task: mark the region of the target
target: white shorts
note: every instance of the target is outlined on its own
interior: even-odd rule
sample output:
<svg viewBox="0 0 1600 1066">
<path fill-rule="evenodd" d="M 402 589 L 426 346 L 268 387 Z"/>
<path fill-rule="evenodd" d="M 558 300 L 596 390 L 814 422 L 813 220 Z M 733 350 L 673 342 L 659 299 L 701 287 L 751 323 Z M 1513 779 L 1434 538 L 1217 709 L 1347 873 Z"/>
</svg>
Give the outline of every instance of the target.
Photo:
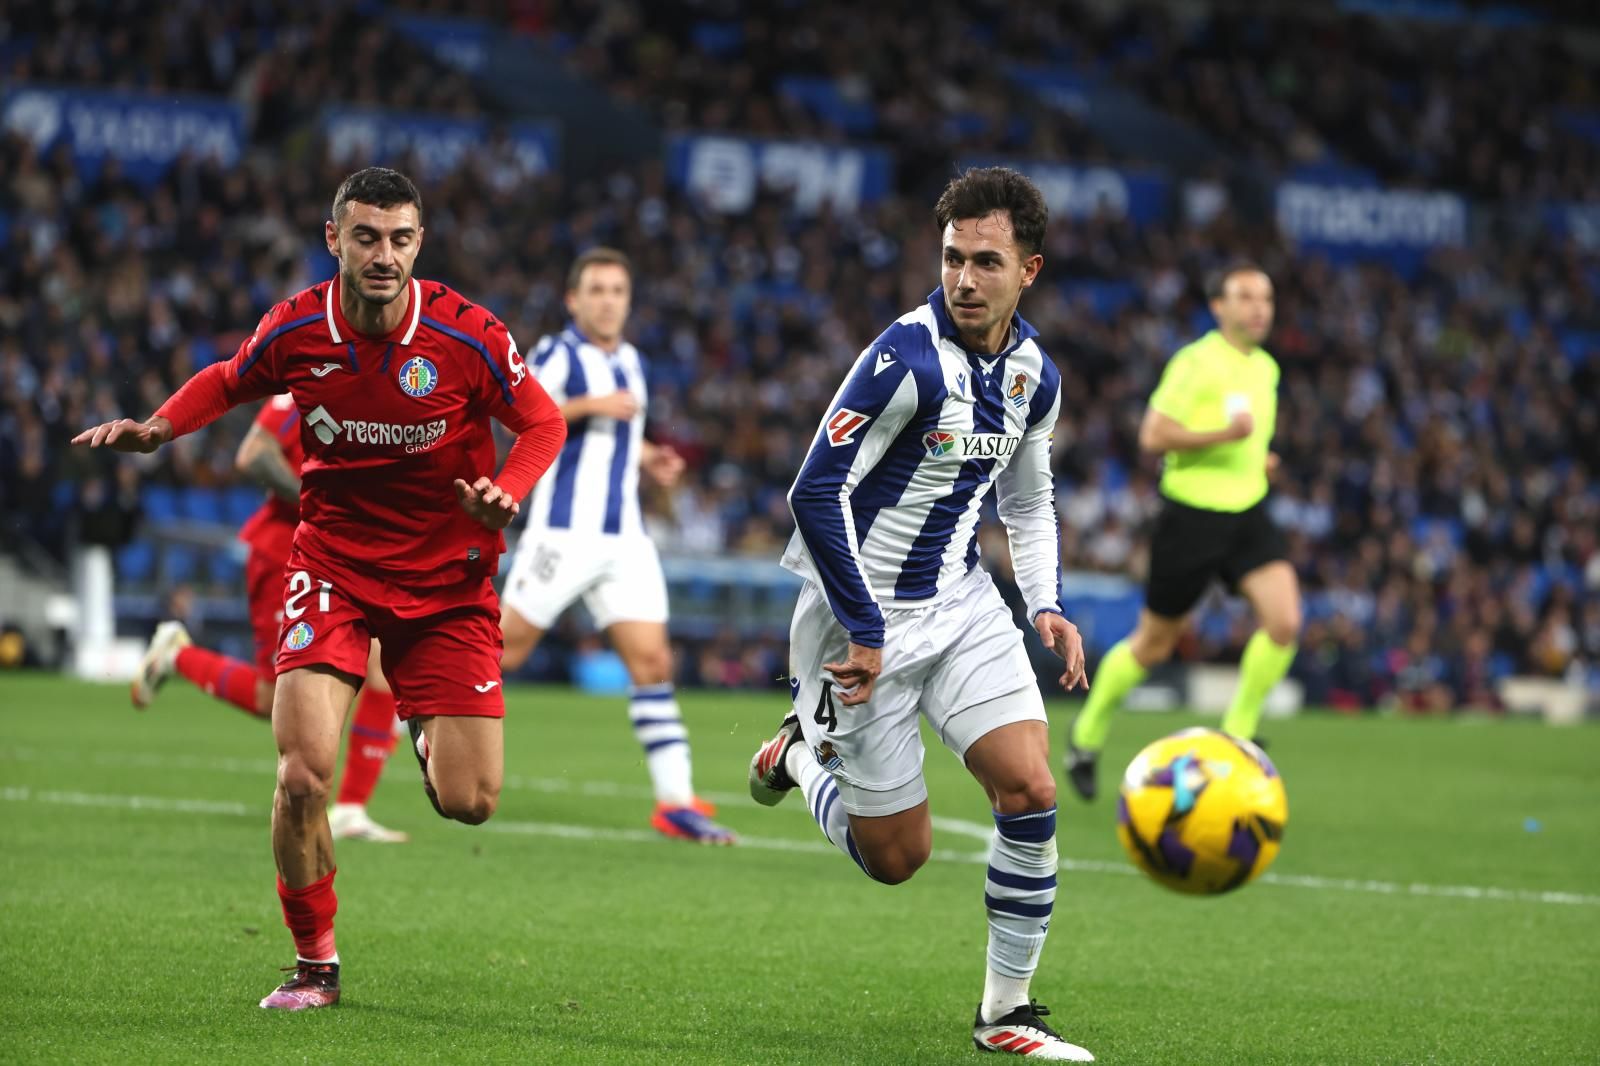
<svg viewBox="0 0 1600 1066">
<path fill-rule="evenodd" d="M 668 597 L 658 553 L 649 536 L 590 534 L 571 530 L 528 527 L 518 541 L 501 600 L 532 625 L 547 631 L 567 608 L 581 598 L 597 628 L 606 629 L 616 622 L 666 622 L 668 615 Z"/>
<path fill-rule="evenodd" d="M 914 807 L 927 798 L 922 768 L 924 750 L 919 729 L 918 712 L 961 760 L 974 742 L 998 727 L 1024 720 L 1046 721 L 1046 714 L 1019 628 L 987 573 L 975 568 L 937 607 L 887 610 L 882 670 L 867 704 L 846 707 L 832 689 L 832 679 L 822 664 L 845 660 L 849 637 L 834 616 L 823 593 L 811 582 L 802 588 L 791 625 L 790 666 L 795 705 L 807 744 L 819 762 L 838 781 L 842 803 L 851 814 L 880 817 Z"/>
</svg>

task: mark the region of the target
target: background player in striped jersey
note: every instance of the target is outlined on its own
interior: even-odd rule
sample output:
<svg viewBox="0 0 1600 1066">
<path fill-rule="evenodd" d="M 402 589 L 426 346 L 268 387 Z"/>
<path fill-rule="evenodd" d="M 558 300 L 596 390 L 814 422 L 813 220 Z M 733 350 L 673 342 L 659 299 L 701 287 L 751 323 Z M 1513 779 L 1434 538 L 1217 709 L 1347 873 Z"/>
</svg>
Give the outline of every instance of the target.
<svg viewBox="0 0 1600 1066">
<path fill-rule="evenodd" d="M 518 669 L 564 610 L 580 599 L 623 660 L 632 684 L 629 712 L 636 738 L 644 749 L 657 800 L 650 824 L 668 837 L 712 844 L 733 843 L 733 834 L 710 819 L 715 810 L 694 795 L 688 738 L 673 690 L 674 669 L 667 631 L 668 596 L 656 548 L 645 532 L 638 496 L 640 470 L 667 487 L 682 473 L 683 461 L 672 448 L 645 440 L 646 380 L 639 351 L 622 336 L 631 304 L 632 265 L 620 251 L 598 247 L 578 257 L 568 272 L 566 303 L 573 322 L 559 334 L 543 338 L 533 353 L 534 374 L 570 423 L 569 436 L 548 476 L 536 488 L 503 594 L 504 670 Z"/>
<path fill-rule="evenodd" d="M 983 893 L 989 928 L 986 979 L 972 1035 L 978 1049 L 1064 1061 L 1092 1061 L 1092 1055 L 1051 1031 L 1028 993 L 1052 914 L 1057 874 L 1055 789 L 1044 706 L 1019 630 L 988 573 L 978 566 L 978 510 L 992 488 L 1009 538 L 1016 577 L 1039 637 L 1066 662 L 1061 684 L 1069 690 L 1086 682 L 1081 638 L 1059 609 L 1059 544 L 1049 450 L 1060 407 L 1060 375 L 1016 307 L 1041 270 L 1047 210 L 1038 188 L 1014 170 L 971 169 L 948 185 L 934 212 L 942 234 L 942 283 L 923 306 L 904 315 L 863 352 L 831 403 L 789 496 L 797 528 L 783 563 L 806 579 L 791 625 L 791 682 L 796 708 L 750 762 L 751 796 L 770 806 L 798 786 L 827 839 L 872 878 L 891 885 L 908 879 L 930 857 L 931 819 L 923 774 L 919 713 L 985 788 L 997 829 Z"/>
<path fill-rule="evenodd" d="M 1189 613 L 1214 580 L 1219 579 L 1248 599 L 1260 625 L 1247 644 L 1240 665 L 1240 682 L 1221 728 L 1232 735 L 1254 740 L 1266 695 L 1286 674 L 1294 658 L 1301 621 L 1301 601 L 1295 569 L 1287 560 L 1287 542 L 1268 514 L 1269 471 L 1277 459 L 1270 450 L 1276 422 L 1279 365 L 1260 345 L 1272 328 L 1275 298 L 1270 278 L 1256 265 L 1240 262 L 1215 273 L 1206 285 L 1217 328 L 1177 352 L 1168 363 L 1140 426 L 1140 447 L 1165 457 L 1160 489 L 1163 501 L 1152 536 L 1146 603 L 1133 633 L 1109 649 L 1099 666 L 1096 686 L 1069 732 L 1066 770 L 1073 788 L 1086 800 L 1096 795 L 1096 760 L 1119 702 L 1152 668 L 1172 656 Z"/>
<path fill-rule="evenodd" d="M 168 676 L 176 672 L 209 694 L 265 721 L 271 716 L 285 568 L 298 519 L 302 458 L 299 411 L 286 393 L 264 403 L 236 453 L 236 467 L 270 489 L 270 495 L 240 530 L 239 539 L 250 547 L 246 571 L 248 608 L 254 633 L 256 660 L 254 666 L 193 645 L 184 623 L 174 620 L 158 624 L 131 690 L 133 703 L 142 710 L 149 705 Z M 339 790 L 328 816 L 333 839 L 361 839 L 390 843 L 406 842 L 407 835 L 374 822 L 365 807 L 395 746 L 395 700 L 379 665 L 379 643 L 374 640 L 365 680 L 354 711 Z"/>
</svg>

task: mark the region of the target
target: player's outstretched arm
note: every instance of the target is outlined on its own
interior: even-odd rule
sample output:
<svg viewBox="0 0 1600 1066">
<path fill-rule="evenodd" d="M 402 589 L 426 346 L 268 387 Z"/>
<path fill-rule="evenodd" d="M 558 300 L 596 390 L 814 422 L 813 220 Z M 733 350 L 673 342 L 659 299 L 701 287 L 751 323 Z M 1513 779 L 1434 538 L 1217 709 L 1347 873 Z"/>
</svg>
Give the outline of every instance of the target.
<svg viewBox="0 0 1600 1066">
<path fill-rule="evenodd" d="M 108 446 L 119 451 L 149 453 L 168 441 L 195 431 L 215 420 L 237 404 L 269 395 L 276 391 L 264 373 L 248 386 L 237 379 L 229 363 L 219 362 L 210 365 L 190 379 L 144 423 L 122 419 L 96 426 L 74 437 L 72 443 L 100 447 Z"/>
<path fill-rule="evenodd" d="M 101 424 L 78 434 L 70 441 L 74 445 L 86 444 L 90 447 L 108 447 L 116 451 L 135 453 L 151 453 L 174 437 L 172 423 L 164 417 L 154 416 L 143 423 L 125 418 Z"/>
</svg>

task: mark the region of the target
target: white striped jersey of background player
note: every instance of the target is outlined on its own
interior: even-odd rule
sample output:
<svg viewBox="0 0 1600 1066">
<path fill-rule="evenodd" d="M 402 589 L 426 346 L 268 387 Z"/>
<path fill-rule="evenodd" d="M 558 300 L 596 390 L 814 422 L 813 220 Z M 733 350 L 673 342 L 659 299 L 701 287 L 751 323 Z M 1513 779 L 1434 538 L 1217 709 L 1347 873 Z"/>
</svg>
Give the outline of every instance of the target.
<svg viewBox="0 0 1600 1066">
<path fill-rule="evenodd" d="M 688 738 L 674 694 L 674 671 L 667 631 L 667 592 L 657 552 L 644 529 L 638 498 L 640 472 L 669 487 L 681 474 L 684 462 L 673 449 L 645 440 L 646 382 L 640 352 L 622 336 L 631 303 L 632 270 L 628 258 L 616 250 L 596 247 L 580 256 L 569 270 L 565 303 L 573 321 L 560 333 L 542 338 L 533 353 L 533 373 L 567 418 L 570 432 L 558 459 L 536 486 L 502 597 L 503 672 L 518 669 L 561 614 L 579 598 L 625 663 L 632 685 L 629 712 L 635 735 L 644 750 L 657 801 L 650 824 L 666 836 L 702 843 L 732 844 L 734 835 L 711 820 L 714 809 L 694 795 Z"/>
</svg>

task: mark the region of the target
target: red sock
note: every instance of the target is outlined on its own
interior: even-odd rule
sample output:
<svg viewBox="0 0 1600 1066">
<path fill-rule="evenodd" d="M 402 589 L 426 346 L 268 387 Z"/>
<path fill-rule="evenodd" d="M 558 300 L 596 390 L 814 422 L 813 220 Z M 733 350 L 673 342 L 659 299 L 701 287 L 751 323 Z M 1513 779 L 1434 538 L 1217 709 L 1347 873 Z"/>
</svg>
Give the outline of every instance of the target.
<svg viewBox="0 0 1600 1066">
<path fill-rule="evenodd" d="M 396 746 L 394 726 L 396 712 L 394 695 L 368 684 L 363 690 L 359 699 L 351 729 L 343 776 L 337 796 L 336 803 L 364 805 L 373 793 L 385 762 Z"/>
<path fill-rule="evenodd" d="M 206 649 L 191 646 L 179 650 L 175 660 L 176 669 L 183 676 L 209 694 L 226 701 L 254 716 L 270 718 L 270 708 L 261 711 L 256 704 L 258 676 L 253 666 Z"/>
<path fill-rule="evenodd" d="M 278 877 L 277 886 L 286 925 L 293 935 L 298 958 L 310 961 L 325 961 L 333 959 L 336 954 L 333 921 L 338 905 L 333 886 L 336 869 L 311 884 L 299 889 L 291 889 Z"/>
</svg>

